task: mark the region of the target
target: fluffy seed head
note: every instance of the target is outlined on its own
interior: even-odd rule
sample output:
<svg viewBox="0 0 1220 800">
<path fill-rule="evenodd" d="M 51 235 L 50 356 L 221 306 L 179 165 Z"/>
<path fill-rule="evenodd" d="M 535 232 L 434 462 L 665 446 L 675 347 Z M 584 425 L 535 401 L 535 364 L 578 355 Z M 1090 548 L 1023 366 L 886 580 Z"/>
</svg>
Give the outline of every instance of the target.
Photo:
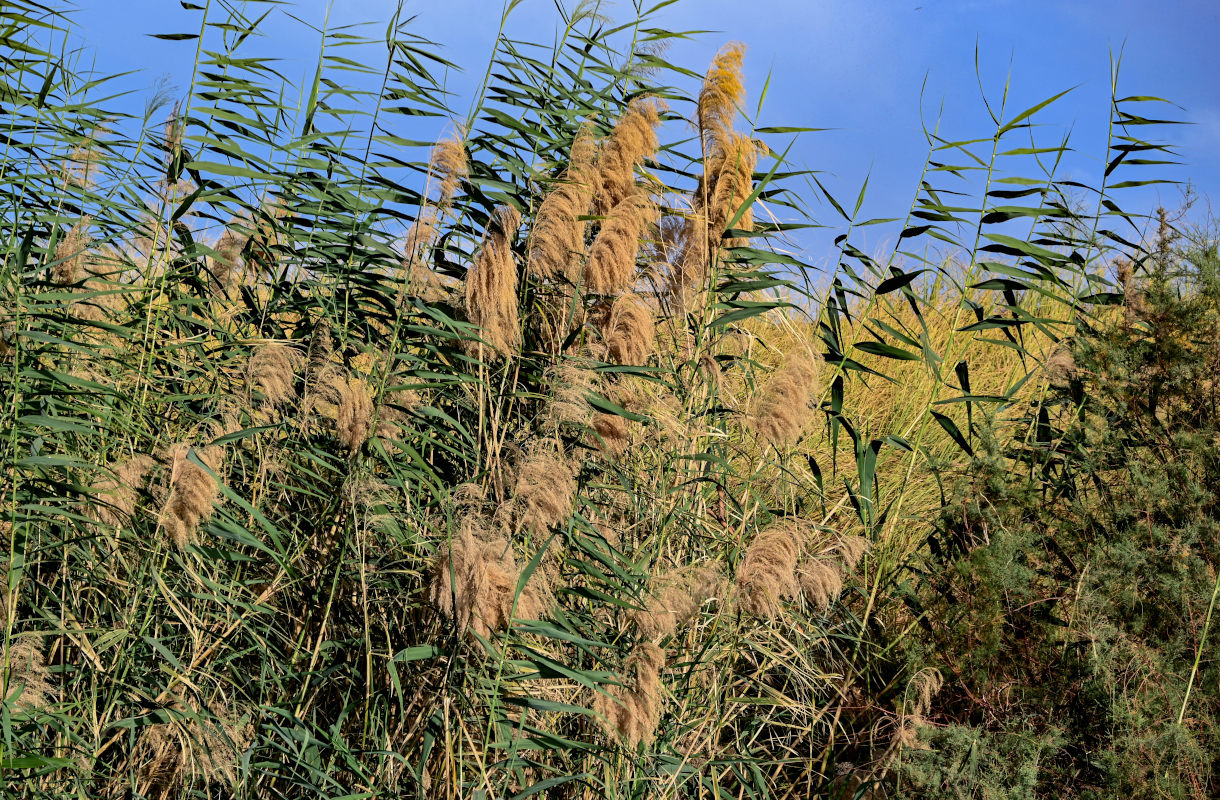
<svg viewBox="0 0 1220 800">
<path fill-rule="evenodd" d="M 205 712 L 199 712 L 177 699 L 171 707 L 172 712 L 177 712 L 170 722 L 154 724 L 143 729 L 133 757 L 141 783 L 146 787 L 141 796 L 165 798 L 176 797 L 188 781 L 197 779 L 205 783 L 215 783 L 234 788 L 238 785 L 241 754 L 250 746 L 252 739 L 251 727 L 217 704 Z"/>
<path fill-rule="evenodd" d="M 802 432 L 814 416 L 814 410 L 811 406 L 820 372 L 820 362 L 802 348 L 790 357 L 762 388 L 750 419 L 752 427 L 759 436 L 777 447 L 792 446 L 800 437 Z"/>
<path fill-rule="evenodd" d="M 14 703 L 17 708 L 28 711 L 46 707 L 54 690 L 47 678 L 47 670 L 40 641 L 35 635 L 12 636 L 8 649 L 0 653 L 0 689 L 0 698 L 9 703 Z M 7 663 L 7 674 L 2 673 Z"/>
<path fill-rule="evenodd" d="M 656 216 L 656 208 L 651 198 L 642 190 L 636 190 L 611 210 L 592 246 L 585 268 L 585 284 L 591 292 L 599 294 L 618 294 L 629 289 L 635 276 L 637 256 L 640 249 L 641 239 Z"/>
<path fill-rule="evenodd" d="M 520 225 L 520 215 L 516 210 L 506 206 L 499 206 L 483 243 L 466 278 L 465 294 L 467 310 L 470 320 L 481 328 L 484 341 L 500 354 L 507 356 L 516 350 L 520 342 L 520 330 L 517 293 L 518 274 L 510 244 L 511 237 Z"/>
<path fill-rule="evenodd" d="M 644 365 L 654 350 L 656 331 L 655 322 L 652 310 L 645 301 L 635 294 L 626 294 L 615 300 L 610 311 L 606 333 L 606 342 L 610 356 L 616 363 L 624 365 Z"/>
<path fill-rule="evenodd" d="M 1044 369 L 1048 382 L 1052 387 L 1061 388 L 1067 387 L 1077 376 L 1077 368 L 1072 350 L 1067 345 L 1059 345 L 1046 360 Z"/>
<path fill-rule="evenodd" d="M 297 348 L 274 342 L 268 342 L 255 346 L 248 360 L 246 377 L 248 389 L 260 393 L 263 407 L 272 407 L 284 404 L 296 396 L 295 386 L 296 372 L 304 364 L 304 356 Z"/>
<path fill-rule="evenodd" d="M 537 619 L 544 615 L 551 602 L 551 596 L 539 573 L 535 571 L 513 604 L 521 574 L 515 563 L 510 546 L 504 539 L 483 540 L 478 526 L 467 521 L 451 546 L 444 548 L 434 564 L 430 589 L 431 602 L 443 616 L 456 622 L 463 631 L 487 638 L 495 631 L 506 629 L 514 616 L 520 619 Z"/>
<path fill-rule="evenodd" d="M 594 710 L 604 716 L 607 732 L 618 737 L 632 747 L 651 742 L 655 735 L 662 706 L 662 688 L 661 674 L 666 662 L 665 652 L 653 642 L 643 642 L 636 645 L 624 664 L 624 685 L 607 687 L 608 696 L 599 693 L 594 700 Z"/>
<path fill-rule="evenodd" d="M 129 523 L 135 511 L 139 490 L 143 487 L 149 473 L 156 464 L 150 456 L 141 454 L 121 462 L 113 466 L 110 474 L 94 484 L 90 493 L 99 501 L 88 506 L 87 512 L 97 521 L 110 526 L 121 527 Z"/>
<path fill-rule="evenodd" d="M 708 70 L 699 95 L 696 112 L 698 125 L 703 136 L 712 141 L 731 131 L 738 107 L 744 102 L 745 92 L 742 74 L 746 46 L 739 42 L 731 42 L 723 47 L 714 58 Z"/>
<path fill-rule="evenodd" d="M 223 233 L 212 247 L 214 254 L 211 259 L 211 284 L 217 296 L 231 297 L 233 291 L 244 279 L 245 267 L 242 258 L 242 253 L 250 239 L 250 233 L 247 229 L 247 225 L 238 217 L 233 217 Z"/>
<path fill-rule="evenodd" d="M 602 413 L 595 415 L 591 423 L 591 427 L 598 437 L 595 443 L 606 455 L 613 458 L 621 455 L 630 443 L 629 422 L 624 418 L 614 414 Z"/>
<path fill-rule="evenodd" d="M 181 549 L 186 547 L 194 537 L 201 523 L 210 516 L 219 497 L 219 485 L 215 477 L 202 467 L 190 461 L 188 457 L 193 448 L 187 443 L 179 443 L 172 446 L 167 454 L 170 466 L 167 488 L 168 494 L 160 514 L 159 523 L 166 530 L 174 544 Z M 223 449 L 217 445 L 194 450 L 198 459 L 215 473 L 219 473 L 223 459 Z"/>
<path fill-rule="evenodd" d="M 698 565 L 670 571 L 649 581 L 648 594 L 643 608 L 631 611 L 628 616 L 643 639 L 658 640 L 672 635 L 697 615 L 704 603 L 721 595 L 726 584 L 724 577 L 712 565 Z"/>
<path fill-rule="evenodd" d="M 355 377 L 337 380 L 332 386 L 337 395 L 336 412 L 336 435 L 340 442 L 351 452 L 356 452 L 370 436 L 374 414 L 373 390 L 363 379 Z"/>
<path fill-rule="evenodd" d="M 809 560 L 799 567 L 799 581 L 803 597 L 820 613 L 825 613 L 842 592 L 843 584 L 843 576 L 839 566 L 822 558 Z"/>
<path fill-rule="evenodd" d="M 596 153 L 596 143 L 589 128 L 583 127 L 572 146 L 569 166 L 562 180 L 541 203 L 535 216 L 529 252 L 528 267 L 530 274 L 539 279 L 552 278 L 560 274 L 575 278 L 574 266 L 584 251 L 587 222 L 579 218 L 588 215 L 593 198 L 598 192 L 599 175 L 593 164 Z"/>
<path fill-rule="evenodd" d="M 749 546 L 738 569 L 737 578 L 740 606 L 745 613 L 761 618 L 772 618 L 781 614 L 783 601 L 795 598 L 801 590 L 797 569 L 800 556 L 808 537 L 808 525 L 796 520 L 782 520 L 761 531 Z"/>
<path fill-rule="evenodd" d="M 539 533 L 547 531 L 553 526 L 564 524 L 571 515 L 576 491 L 576 482 L 571 465 L 554 448 L 543 446 L 533 450 L 519 468 L 515 485 L 515 499 L 519 507 L 519 518 L 522 525 Z"/>
<path fill-rule="evenodd" d="M 443 208 L 449 205 L 461 181 L 468 173 L 468 163 L 466 149 L 461 137 L 461 132 L 459 131 L 437 142 L 432 151 L 430 162 L 430 170 L 439 182 L 439 191 L 438 206 Z"/>
<path fill-rule="evenodd" d="M 635 192 L 635 168 L 657 152 L 658 144 L 656 129 L 665 106 L 660 100 L 641 98 L 632 102 L 608 138 L 603 145 L 598 165 L 599 178 L 598 183 L 599 192 L 595 198 L 595 210 L 598 215 L 606 215 Z"/>
<path fill-rule="evenodd" d="M 91 243 L 89 233 L 89 218 L 85 217 L 72 227 L 56 247 L 53 258 L 57 263 L 51 267 L 51 280 L 58 285 L 71 285 L 81 281 L 88 269 L 88 249 Z"/>
</svg>

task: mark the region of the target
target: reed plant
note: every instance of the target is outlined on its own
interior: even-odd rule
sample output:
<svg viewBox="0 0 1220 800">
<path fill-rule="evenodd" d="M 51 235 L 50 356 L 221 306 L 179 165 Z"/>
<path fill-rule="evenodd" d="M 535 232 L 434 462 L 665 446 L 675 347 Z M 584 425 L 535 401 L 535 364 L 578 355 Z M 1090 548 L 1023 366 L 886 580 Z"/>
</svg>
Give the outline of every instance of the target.
<svg viewBox="0 0 1220 800">
<path fill-rule="evenodd" d="M 916 745 L 941 677 L 906 651 L 918 621 L 900 604 L 952 488 L 944 478 L 982 451 L 981 432 L 1023 431 L 1020 412 L 1043 407 L 1060 342 L 1119 295 L 1112 259 L 1141 250 L 1117 199 L 1162 146 L 1136 137 L 1148 98 L 1114 96 L 1107 170 L 1082 211 L 1077 186 L 1056 170 L 1068 142 L 1034 143 L 1036 115 L 1058 96 L 1015 114 L 1001 97 L 992 132 L 956 139 L 929 129 L 926 168 L 892 251 L 873 257 L 857 248 L 863 192 L 852 211 L 785 156 L 798 127 L 759 125 L 761 87 L 745 86 L 743 44 L 727 43 L 704 73 L 666 61 L 661 3 L 612 22 L 591 3 L 558 7 L 552 44 L 516 38 L 509 4 L 472 108 L 456 112 L 439 73 L 452 65 L 399 8 L 381 38 L 324 30 L 312 79 L 294 86 L 260 56 L 261 2 L 182 4 L 190 29 L 163 34 L 196 56 L 185 96 L 152 100 L 141 117 L 108 110 L 109 80 L 86 74 L 58 49 L 72 17 L 31 0 L 1 7 L 4 126 L 0 296 L 5 568 L 0 782 L 21 797 L 749 797 L 888 796 L 900 754 Z M 835 259 L 823 277 L 789 253 L 816 199 L 842 218 Z"/>
</svg>

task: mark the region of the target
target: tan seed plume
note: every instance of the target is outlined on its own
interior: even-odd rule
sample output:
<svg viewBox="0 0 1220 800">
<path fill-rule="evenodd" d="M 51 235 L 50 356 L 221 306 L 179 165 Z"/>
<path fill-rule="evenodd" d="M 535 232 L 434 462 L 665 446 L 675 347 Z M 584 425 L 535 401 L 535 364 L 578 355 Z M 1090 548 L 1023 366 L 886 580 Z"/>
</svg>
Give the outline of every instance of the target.
<svg viewBox="0 0 1220 800">
<path fill-rule="evenodd" d="M 631 440 L 628 420 L 620 416 L 613 414 L 600 413 L 594 416 L 590 426 L 597 436 L 595 444 L 607 456 L 615 458 L 623 454 L 629 445 Z"/>
<path fill-rule="evenodd" d="M 436 205 L 442 208 L 448 207 L 452 200 L 461 181 L 468 173 L 468 162 L 466 149 L 462 139 L 464 134 L 460 130 L 439 141 L 432 150 L 429 169 L 439 182 L 439 197 Z"/>
<path fill-rule="evenodd" d="M 268 342 L 255 346 L 248 360 L 246 380 L 248 388 L 261 394 L 261 402 L 264 407 L 272 407 L 281 405 L 296 397 L 295 382 L 297 372 L 304 363 L 304 356 L 297 348 L 274 342 Z"/>
<path fill-rule="evenodd" d="M 199 527 L 212 513 L 220 494 L 218 481 L 207 470 L 189 460 L 188 456 L 193 448 L 187 443 L 178 443 L 171 447 L 168 454 L 170 468 L 167 487 L 168 493 L 158 521 L 178 548 L 185 548 L 193 539 Z M 198 459 L 215 473 L 219 474 L 223 459 L 223 448 L 215 445 L 194 450 Z"/>
<path fill-rule="evenodd" d="M 515 499 L 519 509 L 519 521 L 524 528 L 540 533 L 549 531 L 551 527 L 566 523 L 572 512 L 576 490 L 576 483 L 571 464 L 553 447 L 544 445 L 532 450 L 518 470 L 515 485 Z"/>
<path fill-rule="evenodd" d="M 666 108 L 663 102 L 655 99 L 641 98 L 632 102 L 603 145 L 598 163 L 598 192 L 595 198 L 595 212 L 600 215 L 608 215 L 618 205 L 635 193 L 635 168 L 657 152 L 658 145 L 656 129 L 660 122 L 660 115 Z"/>
<path fill-rule="evenodd" d="M 794 445 L 814 416 L 812 405 L 822 364 L 810 354 L 802 349 L 790 356 L 761 389 L 749 421 L 756 434 L 776 447 L 782 447 Z"/>
<path fill-rule="evenodd" d="M 239 784 L 241 755 L 253 741 L 252 727 L 218 704 L 213 704 L 208 715 L 195 713 L 178 717 L 169 722 L 144 727 L 132 756 L 143 789 L 141 796 L 167 798 L 179 796 L 188 781 L 199 780 L 206 784 L 218 784 L 233 789 Z M 173 706 L 179 713 L 191 711 L 191 706 L 177 699 Z"/>
<path fill-rule="evenodd" d="M 579 218 L 589 214 L 593 199 L 599 192 L 599 174 L 594 165 L 596 142 L 588 126 L 582 128 L 572 146 L 569 165 L 561 182 L 545 197 L 536 214 L 531 238 L 528 265 L 529 273 L 539 279 L 553 278 L 560 274 L 575 279 L 574 267 L 585 248 L 585 233 L 589 223 Z"/>
<path fill-rule="evenodd" d="M 665 666 L 666 658 L 665 652 L 653 642 L 641 642 L 635 646 L 624 665 L 624 685 L 607 687 L 608 696 L 598 693 L 594 701 L 594 710 L 604 716 L 607 732 L 618 737 L 632 747 L 651 742 L 655 736 L 662 706 L 662 687 L 661 673 Z"/>
<path fill-rule="evenodd" d="M 658 640 L 672 635 L 693 619 L 708 600 L 721 596 L 726 585 L 725 579 L 715 567 L 710 565 L 697 565 L 671 571 L 649 581 L 648 594 L 643 608 L 631 611 L 628 616 L 643 639 Z"/>
<path fill-rule="evenodd" d="M 717 138 L 731 131 L 738 110 L 745 98 L 743 68 L 746 46 L 739 42 L 731 42 L 723 47 L 714 58 L 706 74 L 697 103 L 696 116 L 698 125 L 703 136 L 714 144 Z"/>
<path fill-rule="evenodd" d="M 452 545 L 442 550 L 433 567 L 430 586 L 430 600 L 443 616 L 456 622 L 462 631 L 487 638 L 495 631 L 506 630 L 513 616 L 520 619 L 539 619 L 551 604 L 551 596 L 540 572 L 535 572 L 517 597 L 514 610 L 514 597 L 521 575 L 507 541 L 497 538 L 485 542 L 478 526 L 467 520 Z"/>
<path fill-rule="evenodd" d="M 51 281 L 59 285 L 73 285 L 82 280 L 88 271 L 87 266 L 91 241 L 89 233 L 90 220 L 87 216 L 71 228 L 56 247 L 53 258 L 56 263 L 51 268 Z"/>
<path fill-rule="evenodd" d="M 499 206 L 496 211 L 482 246 L 466 279 L 465 298 L 470 321 L 481 328 L 483 340 L 501 355 L 510 356 L 520 345 L 520 329 L 517 292 L 518 274 L 510 244 L 511 238 L 520 224 L 520 214 L 509 206 Z"/>
<path fill-rule="evenodd" d="M 772 618 L 781 614 L 783 601 L 795 598 L 802 591 L 797 572 L 800 557 L 809 535 L 808 524 L 795 520 L 781 520 L 760 532 L 749 546 L 738 568 L 737 579 L 740 606 L 745 613 L 760 618 Z"/>
<path fill-rule="evenodd" d="M 610 311 L 606 334 L 606 342 L 610 356 L 616 363 L 624 365 L 644 365 L 655 349 L 656 327 L 653 311 L 643 299 L 634 294 L 625 294 L 614 301 Z"/>
<path fill-rule="evenodd" d="M 644 190 L 637 189 L 610 210 L 609 214 L 593 244 L 586 264 L 584 282 L 590 292 L 609 295 L 622 293 L 630 288 L 635 278 L 636 264 L 642 238 L 656 218 L 656 206 Z"/>
<path fill-rule="evenodd" d="M 373 390 L 363 379 L 356 377 L 338 378 L 331 386 L 337 397 L 335 427 L 337 439 L 351 452 L 356 452 L 369 437 L 372 431 L 374 413 Z"/>
<path fill-rule="evenodd" d="M 48 680 L 48 674 L 41 643 L 38 637 L 32 635 L 12 636 L 7 651 L 0 652 L 0 678 L 3 684 L 0 698 L 19 709 L 30 711 L 46 707 L 51 699 L 53 688 Z M 7 663 L 7 674 L 1 672 Z M 0 630 L 0 641 L 5 633 Z"/>
<path fill-rule="evenodd" d="M 140 454 L 114 465 L 110 474 L 95 484 L 89 493 L 99 501 L 88 505 L 88 513 L 97 521 L 110 526 L 121 527 L 129 524 L 135 512 L 139 491 L 144 485 L 148 475 L 156 463 L 151 456 Z"/>
</svg>

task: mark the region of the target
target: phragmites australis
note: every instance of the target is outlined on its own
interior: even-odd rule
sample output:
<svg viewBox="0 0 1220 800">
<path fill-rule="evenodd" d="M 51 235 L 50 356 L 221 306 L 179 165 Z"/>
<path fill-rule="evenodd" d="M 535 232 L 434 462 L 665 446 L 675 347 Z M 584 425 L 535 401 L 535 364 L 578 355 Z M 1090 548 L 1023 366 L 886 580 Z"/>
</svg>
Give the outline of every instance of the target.
<svg viewBox="0 0 1220 800">
<path fill-rule="evenodd" d="M 462 134 L 460 130 L 452 135 L 437 142 L 432 151 L 430 161 L 430 171 L 439 183 L 439 194 L 437 205 L 443 209 L 449 205 L 461 181 L 468 174 L 468 163 L 466 149 L 462 139 Z"/>
<path fill-rule="evenodd" d="M 592 411 L 587 399 L 594 389 L 596 374 L 586 365 L 565 360 L 561 365 L 551 368 L 547 375 L 551 399 L 547 407 L 547 422 L 553 429 L 565 424 L 580 427 L 588 424 L 592 416 Z"/>
<path fill-rule="evenodd" d="M 596 142 L 589 128 L 585 126 L 579 132 L 571 148 L 569 165 L 560 183 L 544 198 L 536 213 L 531 237 L 528 264 L 529 274 L 541 279 L 552 278 L 560 274 L 575 278 L 573 267 L 584 250 L 587 222 L 579 218 L 588 215 L 593 198 L 598 194 L 599 175 L 594 166 Z"/>
<path fill-rule="evenodd" d="M 223 448 L 214 445 L 196 449 L 187 443 L 177 443 L 168 450 L 169 472 L 167 487 L 168 493 L 161 511 L 159 522 L 177 547 L 184 548 L 191 542 L 199 527 L 212 513 L 220 494 L 218 480 L 212 473 L 219 474 L 223 459 Z M 192 451 L 205 467 L 192 461 L 189 456 Z"/>
<path fill-rule="evenodd" d="M 750 417 L 750 425 L 759 436 L 777 447 L 790 446 L 796 443 L 814 415 L 812 404 L 820 371 L 820 362 L 802 348 L 795 353 L 773 374 L 760 391 Z"/>
<path fill-rule="evenodd" d="M 635 646 L 624 664 L 624 684 L 606 687 L 607 694 L 598 693 L 594 701 L 594 710 L 605 718 L 604 725 L 609 733 L 616 735 L 632 747 L 651 742 L 655 735 L 662 705 L 662 688 L 661 674 L 666 662 L 665 652 L 653 642 L 641 642 Z"/>
<path fill-rule="evenodd" d="M 550 592 L 540 571 L 532 574 L 518 595 L 517 589 L 523 575 L 515 562 L 511 548 L 507 541 L 499 538 L 485 539 L 486 534 L 477 523 L 467 519 L 463 523 L 460 533 L 439 555 L 433 567 L 429 592 L 431 602 L 443 616 L 456 622 L 460 630 L 487 638 L 495 631 L 506 629 L 513 617 L 521 619 L 539 619 L 550 605 Z"/>
<path fill-rule="evenodd" d="M 109 474 L 94 485 L 90 493 L 96 501 L 88 506 L 87 513 L 98 522 L 115 527 L 127 525 L 133 517 L 137 503 L 139 490 L 143 487 L 148 475 L 155 465 L 155 461 L 151 456 L 140 454 L 120 462 L 112 467 Z"/>
<path fill-rule="evenodd" d="M 43 708 L 48 704 L 53 690 L 48 680 L 47 669 L 41 644 L 37 636 L 27 635 L 11 637 L 8 648 L 0 652 L 0 700 L 12 707 L 28 711 Z M 0 631 L 0 641 L 4 637 Z M 7 672 L 3 671 L 7 664 Z"/>
<path fill-rule="evenodd" d="M 272 407 L 281 405 L 296 397 L 295 383 L 296 374 L 304 362 L 304 355 L 295 347 L 274 342 L 267 342 L 254 347 L 247 363 L 247 387 L 261 396 L 261 402 L 264 407 Z"/>
<path fill-rule="evenodd" d="M 944 682 L 941 674 L 936 668 L 925 668 L 914 675 L 909 682 L 903 698 L 903 705 L 899 712 L 896 730 L 885 760 L 891 760 L 901 754 L 902 750 L 921 750 L 929 747 L 918 738 L 920 727 L 927 724 L 927 716 L 931 709 L 933 699 L 943 687 Z"/>
<path fill-rule="evenodd" d="M 242 254 L 251 236 L 247 224 L 238 217 L 233 217 L 212 248 L 213 252 L 210 269 L 211 284 L 216 295 L 228 297 L 235 287 L 239 285 L 244 278 L 244 266 Z"/>
<path fill-rule="evenodd" d="M 75 224 L 60 241 L 54 252 L 53 258 L 56 263 L 51 267 L 51 281 L 59 285 L 71 285 L 80 281 L 87 271 L 88 249 L 91 243 L 89 233 L 90 218 L 85 217 Z"/>
<path fill-rule="evenodd" d="M 481 328 L 482 339 L 499 354 L 507 356 L 516 350 L 520 341 L 517 289 L 518 285 L 518 274 L 510 242 L 520 224 L 520 213 L 508 206 L 498 206 L 484 241 L 466 278 L 465 295 L 467 311 L 470 321 Z"/>
<path fill-rule="evenodd" d="M 618 294 L 630 288 L 635 277 L 637 256 L 641 245 L 641 239 L 656 216 L 656 207 L 648 193 L 642 188 L 638 188 L 611 209 L 591 248 L 585 267 L 585 284 L 589 291 L 599 294 Z"/>
<path fill-rule="evenodd" d="M 518 510 L 518 519 L 523 527 L 541 533 L 547 532 L 553 526 L 560 525 L 567 521 L 572 511 L 576 490 L 576 482 L 572 467 L 557 447 L 542 445 L 531 450 L 517 471 L 514 494 Z"/>
<path fill-rule="evenodd" d="M 776 522 L 760 532 L 746 550 L 737 572 L 737 585 L 740 606 L 745 613 L 761 618 L 775 617 L 781 612 L 783 601 L 795 598 L 802 591 L 797 566 L 810 534 L 809 524 L 799 520 L 785 519 Z"/>
<path fill-rule="evenodd" d="M 615 300 L 610 310 L 605 336 L 608 352 L 616 363 L 624 365 L 643 365 L 654 350 L 656 333 L 653 311 L 643 299 L 634 294 L 625 294 Z"/>
<path fill-rule="evenodd" d="M 593 418 L 590 426 L 596 437 L 594 444 L 606 455 L 612 457 L 617 457 L 625 451 L 630 441 L 629 423 L 625 418 L 614 414 L 598 413 Z"/>
<path fill-rule="evenodd" d="M 721 595 L 726 583 L 720 572 L 712 565 L 696 565 L 671 571 L 650 580 L 643 608 L 632 610 L 628 616 L 643 639 L 658 640 L 671 635 L 695 617 L 705 602 Z"/>
<path fill-rule="evenodd" d="M 1066 388 L 1077 376 L 1077 368 L 1072 350 L 1068 345 L 1061 344 L 1047 357 L 1044 368 L 1045 374 L 1050 385 L 1056 388 Z"/>
<path fill-rule="evenodd" d="M 335 429 L 337 438 L 351 452 L 356 452 L 370 436 L 375 412 L 372 388 L 361 378 L 339 376 L 331 385 L 336 397 L 336 408 Z"/>
<path fill-rule="evenodd" d="M 746 46 L 739 42 L 732 42 L 725 45 L 714 58 L 707 72 L 699 94 L 696 113 L 698 127 L 710 146 L 714 146 L 717 138 L 730 131 L 738 109 L 744 100 L 745 92 L 742 74 Z"/>
<path fill-rule="evenodd" d="M 176 699 L 166 710 L 170 715 L 170 721 L 147 726 L 142 731 L 132 757 L 141 785 L 140 796 L 161 798 L 178 797 L 186 782 L 193 780 L 222 785 L 232 789 L 239 784 L 241 755 L 252 742 L 252 725 L 216 702 L 205 712 Z"/>
<path fill-rule="evenodd" d="M 641 98 L 631 103 L 603 144 L 598 162 L 598 176 L 594 207 L 597 214 L 606 216 L 617 206 L 636 192 L 634 169 L 656 153 L 658 146 L 656 130 L 666 105 L 658 99 Z"/>
</svg>

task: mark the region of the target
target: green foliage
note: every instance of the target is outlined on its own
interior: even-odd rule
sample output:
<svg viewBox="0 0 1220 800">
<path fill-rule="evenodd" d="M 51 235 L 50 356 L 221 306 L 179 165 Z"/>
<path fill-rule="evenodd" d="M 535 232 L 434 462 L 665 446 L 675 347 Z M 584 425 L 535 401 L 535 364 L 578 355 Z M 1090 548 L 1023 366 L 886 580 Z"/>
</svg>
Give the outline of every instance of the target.
<svg viewBox="0 0 1220 800">
<path fill-rule="evenodd" d="M 1182 243 L 1162 211 L 1159 236 L 1147 253 L 1118 267 L 1125 304 L 1079 324 L 1070 349 L 1057 350 L 1048 369 L 1052 387 L 1044 400 L 1034 404 L 1014 441 L 1004 444 L 991 439 L 947 505 L 926 562 L 923 624 L 931 637 L 917 659 L 942 670 L 946 680 L 933 718 L 958 734 L 932 733 L 933 751 L 909 754 L 906 778 L 930 797 L 950 788 L 964 797 L 977 782 L 1005 785 L 1016 758 L 1037 777 L 1038 796 L 1107 796 L 1210 797 L 1219 789 L 1213 767 L 1217 745 L 1214 730 L 1220 708 L 1214 643 L 1207 640 L 1217 585 L 1216 553 L 1220 543 L 1220 425 L 1214 393 L 1220 358 L 1214 239 Z M 963 736 L 970 736 L 970 773 L 959 771 Z M 1023 756 L 1010 750 L 1013 736 L 1039 743 Z"/>
</svg>

